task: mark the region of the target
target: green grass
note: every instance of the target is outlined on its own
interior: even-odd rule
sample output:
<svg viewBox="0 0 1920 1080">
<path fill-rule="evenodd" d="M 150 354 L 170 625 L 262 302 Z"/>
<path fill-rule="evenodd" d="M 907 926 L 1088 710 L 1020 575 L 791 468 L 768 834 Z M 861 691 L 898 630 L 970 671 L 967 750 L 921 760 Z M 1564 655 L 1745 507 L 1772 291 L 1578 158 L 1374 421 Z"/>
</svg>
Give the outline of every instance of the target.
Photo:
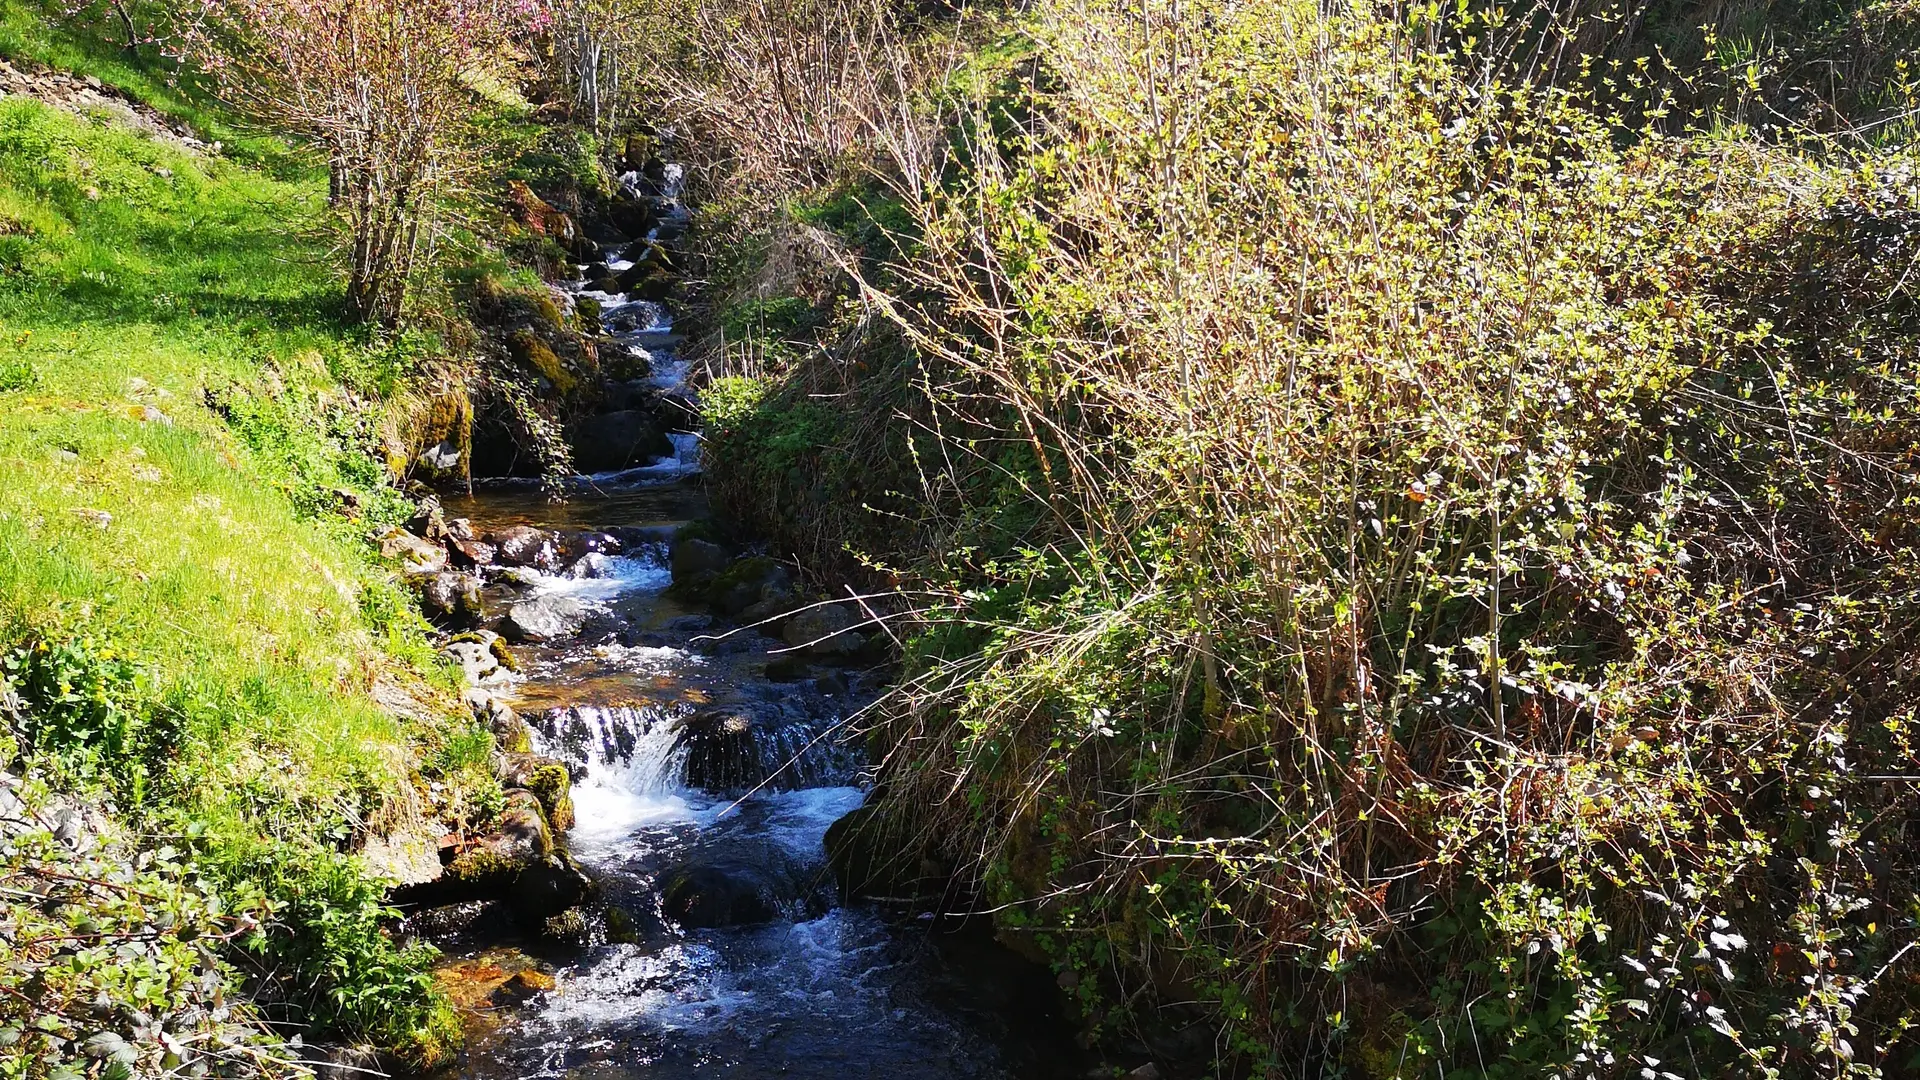
<svg viewBox="0 0 1920 1080">
<path fill-rule="evenodd" d="M 401 683 L 434 708 L 450 704 L 451 676 L 433 660 L 412 607 L 369 558 L 365 534 L 402 507 L 366 447 L 384 405 L 375 392 L 406 372 L 411 349 L 369 344 L 347 329 L 320 222 L 325 177 L 283 151 L 252 156 L 273 169 L 200 155 L 14 96 L 0 101 L 0 485 L 0 651 L 31 667 L 59 650 L 110 705 L 125 738 L 103 739 L 98 725 L 74 724 L 25 748 L 28 765 L 63 784 L 98 793 L 147 830 L 196 834 L 206 867 L 237 883 L 256 879 L 284 901 L 282 924 L 254 944 L 268 972 L 280 961 L 343 1030 L 430 1056 L 448 1027 L 420 971 L 423 955 L 397 953 L 369 916 L 378 898 L 340 853 L 384 818 L 415 811 L 418 752 L 450 733 L 406 724 L 373 701 L 375 682 Z M 77 43 L 63 43 L 13 5 L 0 9 L 0 48 L 100 73 L 177 112 L 204 119 L 206 107 Z M 76 680 L 56 665 L 45 680 L 48 701 Z M 335 511 L 338 490 L 351 491 L 361 511 L 354 521 Z"/>
<path fill-rule="evenodd" d="M 300 156 L 279 140 L 240 125 L 211 98 L 202 83 L 150 45 L 141 48 L 138 58 L 128 54 L 116 37 L 120 29 L 97 8 L 83 9 L 78 16 L 67 17 L 65 6 L 24 0 L 0 0 L 0 58 L 42 65 L 96 79 L 187 125 L 204 141 L 220 142 L 227 157 L 277 171 L 299 168 Z M 158 8 L 135 1 L 128 8 L 142 30 L 161 27 L 164 16 Z"/>
</svg>

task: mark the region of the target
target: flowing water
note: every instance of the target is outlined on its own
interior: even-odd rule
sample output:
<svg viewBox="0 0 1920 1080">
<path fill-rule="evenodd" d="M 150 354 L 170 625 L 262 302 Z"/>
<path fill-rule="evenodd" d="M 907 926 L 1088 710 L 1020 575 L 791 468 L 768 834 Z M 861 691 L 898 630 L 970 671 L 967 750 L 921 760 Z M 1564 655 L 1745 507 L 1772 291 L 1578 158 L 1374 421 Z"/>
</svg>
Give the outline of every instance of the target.
<svg viewBox="0 0 1920 1080">
<path fill-rule="evenodd" d="M 528 487 L 504 485 L 445 503 L 481 531 L 523 524 L 568 530 L 618 529 L 619 553 L 589 556 L 576 566 L 489 585 L 493 606 L 559 593 L 587 602 L 594 614 L 578 637 L 518 648 L 523 673 L 508 698 L 535 731 L 536 751 L 565 760 L 575 773 L 572 851 L 599 884 L 592 944 L 570 947 L 523 945 L 555 971 L 555 989 L 495 1013 L 458 1073 L 479 1079 L 750 1077 L 1051 1078 L 1075 1074 L 1045 975 L 1014 960 L 977 929 L 956 931 L 914 914 L 840 904 L 826 869 L 822 838 L 831 821 L 862 804 L 863 761 L 842 736 L 846 719 L 879 689 L 860 672 L 816 671 L 813 677 L 767 676 L 781 642 L 721 622 L 668 596 L 667 541 L 676 525 L 705 516 L 695 436 L 682 433 L 670 458 L 618 473 L 576 478 L 574 497 L 558 507 Z M 602 295 L 622 340 L 650 350 L 660 391 L 685 396 L 686 365 L 673 354 L 667 311 Z M 751 911 L 742 924 L 704 928 L 675 919 L 663 894 L 686 877 L 725 882 Z M 483 956 L 498 940 L 442 937 L 454 960 Z"/>
</svg>

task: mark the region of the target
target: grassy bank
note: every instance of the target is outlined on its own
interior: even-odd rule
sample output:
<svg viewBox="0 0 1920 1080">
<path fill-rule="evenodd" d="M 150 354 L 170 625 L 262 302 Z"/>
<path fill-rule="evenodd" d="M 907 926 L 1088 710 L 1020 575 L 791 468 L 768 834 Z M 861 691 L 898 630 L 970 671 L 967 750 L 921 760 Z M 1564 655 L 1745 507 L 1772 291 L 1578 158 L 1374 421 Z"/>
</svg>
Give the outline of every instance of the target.
<svg viewBox="0 0 1920 1080">
<path fill-rule="evenodd" d="M 0 641 L 11 699 L 4 760 L 28 779 L 29 808 L 57 808 L 72 796 L 109 812 L 128 864 L 138 851 L 165 851 L 152 885 L 207 910 L 230 946 L 220 954 L 226 997 L 314 1037 L 365 1039 L 427 1060 L 444 1051 L 452 1026 L 424 971 L 425 953 L 401 953 L 378 926 L 382 886 L 348 854 L 363 840 L 434 811 L 424 785 L 467 769 L 452 685 L 433 659 L 407 596 L 373 561 L 365 536 L 404 509 L 371 453 L 389 396 L 415 368 L 417 348 L 371 344 L 345 326 L 318 219 L 326 177 L 299 156 L 264 139 L 243 140 L 240 157 L 207 155 L 16 96 L 0 99 L 0 489 Z M 172 1054 L 131 1016 L 206 1024 L 185 987 L 201 976 L 197 948 L 169 938 L 153 904 L 117 909 L 94 897 L 65 912 L 90 920 L 72 949 L 30 909 L 10 906 L 0 1027 L 6 1075 L 56 1075 L 61 1062 L 115 1061 L 81 1051 L 97 1028 L 125 1036 L 142 1066 Z M 91 71 L 191 120 L 207 120 L 207 108 L 84 41 L 62 37 L 11 3 L 0 20 L 0 55 L 27 56 Z M 15 884 L 57 880 L 66 850 L 15 843 L 3 870 Z M 158 950 L 148 983 L 120 986 L 107 958 L 141 946 Z"/>
<path fill-rule="evenodd" d="M 918 888 L 993 910 L 1006 938 L 1054 964 L 1098 1036 L 1168 1059 L 1271 1076 L 1901 1075 L 1915 1068 L 1913 786 L 1914 372 L 1920 357 L 1912 92 L 1886 47 L 1915 33 L 1910 10 L 1733 12 L 1702 30 L 1667 21 L 1567 25 L 1472 11 L 1408 17 L 1280 3 L 1136 8 L 1046 4 L 974 37 L 961 62 L 908 81 L 919 121 L 888 126 L 890 87 L 847 76 L 840 99 L 874 128 L 788 176 L 783 210 L 728 238 L 716 258 L 729 380 L 708 401 L 715 492 L 739 515 L 869 583 L 903 579 L 904 685 L 872 737 L 882 752 L 883 895 Z M 783 133 L 822 125 L 718 132 L 746 151 L 820 149 Z M 825 290 L 792 273 L 795 236 L 812 240 Z M 878 36 L 912 57 L 920 27 L 904 17 Z M 1844 87 L 1802 82 L 1823 47 Z"/>
</svg>

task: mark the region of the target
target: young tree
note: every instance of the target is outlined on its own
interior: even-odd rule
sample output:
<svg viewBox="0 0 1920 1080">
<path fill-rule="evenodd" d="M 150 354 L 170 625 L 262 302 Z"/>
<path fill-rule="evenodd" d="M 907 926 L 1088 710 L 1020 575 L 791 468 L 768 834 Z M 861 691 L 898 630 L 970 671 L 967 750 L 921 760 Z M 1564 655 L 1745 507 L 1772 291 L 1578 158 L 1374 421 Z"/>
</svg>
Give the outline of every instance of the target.
<svg viewBox="0 0 1920 1080">
<path fill-rule="evenodd" d="M 186 0 L 191 7 L 181 35 L 195 61 L 216 77 L 228 101 L 262 122 L 318 145 L 331 163 L 330 203 L 345 232 L 349 311 L 360 320 L 391 328 L 399 318 L 407 282 L 448 201 L 482 164 L 475 120 L 482 101 L 466 84 L 474 75 L 506 65 L 514 45 L 546 22 L 542 0 Z"/>
</svg>

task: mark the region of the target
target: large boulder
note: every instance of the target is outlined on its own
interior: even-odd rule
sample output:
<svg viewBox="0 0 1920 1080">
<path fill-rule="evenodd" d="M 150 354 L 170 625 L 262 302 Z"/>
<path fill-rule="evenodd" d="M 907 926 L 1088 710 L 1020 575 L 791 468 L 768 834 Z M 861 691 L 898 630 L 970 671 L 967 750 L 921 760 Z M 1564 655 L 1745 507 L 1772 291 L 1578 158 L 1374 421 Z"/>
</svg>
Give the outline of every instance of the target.
<svg viewBox="0 0 1920 1080">
<path fill-rule="evenodd" d="M 482 582 L 476 575 L 454 571 L 445 571 L 414 578 L 423 613 L 434 623 L 443 627 L 466 628 L 477 626 L 486 618 L 486 612 L 481 593 Z"/>
<path fill-rule="evenodd" d="M 511 607 L 502 625 L 503 632 L 512 640 L 537 643 L 574 636 L 580 632 L 591 613 L 591 609 L 577 598 L 561 595 L 546 595 L 520 601 Z"/>
<path fill-rule="evenodd" d="M 858 652 L 866 643 L 865 636 L 850 628 L 857 622 L 855 614 L 844 604 L 821 604 L 802 609 L 787 617 L 782 625 L 781 636 L 790 648 L 804 652 L 811 657 L 826 659 L 848 657 Z"/>
<path fill-rule="evenodd" d="M 489 534 L 486 541 L 494 548 L 494 561 L 505 566 L 552 570 L 560 563 L 561 555 L 557 540 L 551 533 L 529 526 L 514 526 Z"/>
<path fill-rule="evenodd" d="M 746 712 L 725 708 L 711 708 L 695 712 L 676 723 L 676 749 L 684 752 L 685 781 L 689 786 L 710 791 L 723 792 L 747 790 L 761 783 L 768 771 L 754 718 Z"/>
<path fill-rule="evenodd" d="M 575 468 L 588 473 L 618 470 L 646 464 L 672 452 L 672 444 L 651 413 L 634 408 L 582 418 L 573 424 L 570 432 Z"/>
<path fill-rule="evenodd" d="M 741 867 L 692 866 L 681 868 L 668 874 L 662 898 L 664 915 L 687 928 L 713 928 L 769 922 L 780 916 L 779 909 L 755 874 Z"/>
<path fill-rule="evenodd" d="M 732 556 L 725 547 L 711 540 L 699 537 L 676 537 L 670 546 L 669 563 L 675 583 L 697 583 L 715 578 L 731 564 Z"/>
</svg>

